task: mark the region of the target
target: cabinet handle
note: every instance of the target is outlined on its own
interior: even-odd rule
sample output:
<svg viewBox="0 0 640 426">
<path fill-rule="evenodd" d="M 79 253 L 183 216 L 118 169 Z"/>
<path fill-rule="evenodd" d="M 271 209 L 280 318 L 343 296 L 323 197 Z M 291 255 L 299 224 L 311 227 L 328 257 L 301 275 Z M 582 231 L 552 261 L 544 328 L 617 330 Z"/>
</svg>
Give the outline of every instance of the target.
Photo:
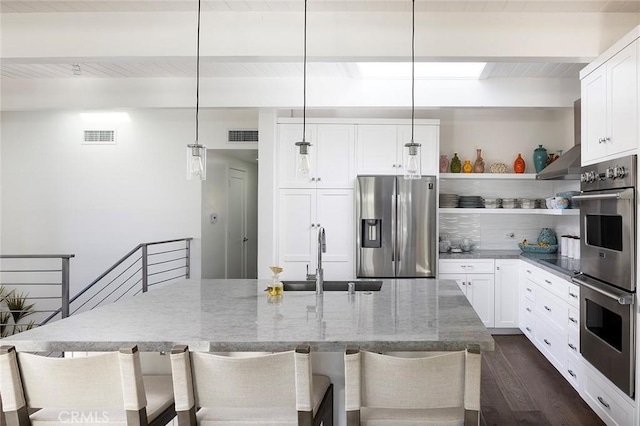
<svg viewBox="0 0 640 426">
<path fill-rule="evenodd" d="M 468 285 L 471 286 L 472 282 L 467 282 Z"/>
<path fill-rule="evenodd" d="M 609 142 L 611 140 L 610 137 L 605 137 L 604 140 L 604 142 Z"/>
<path fill-rule="evenodd" d="M 315 181 L 316 180 L 315 177 L 311 177 L 311 181 Z"/>
<path fill-rule="evenodd" d="M 570 343 L 568 345 L 571 349 L 575 351 L 577 350 L 576 346 Z"/>
<path fill-rule="evenodd" d="M 547 284 L 552 285 L 552 282 L 546 279 L 544 280 Z"/>
<path fill-rule="evenodd" d="M 532 274 L 532 271 L 530 270 L 526 270 L 527 273 Z"/>
<path fill-rule="evenodd" d="M 392 167 L 395 168 L 396 168 L 396 164 L 393 164 Z"/>
<path fill-rule="evenodd" d="M 569 320 L 574 323 L 577 323 L 578 322 L 575 318 L 571 317 L 569 317 Z"/>
<path fill-rule="evenodd" d="M 315 226 L 314 222 L 313 224 L 312 222 L 311 227 L 314 228 Z"/>
<path fill-rule="evenodd" d="M 526 288 L 526 289 L 528 292 L 532 292 L 532 289 L 530 288 Z"/>
<path fill-rule="evenodd" d="M 543 339 L 544 343 L 550 346 L 551 346 L 551 344 L 547 339 Z"/>
<path fill-rule="evenodd" d="M 399 168 L 402 168 L 402 165 L 400 164 L 396 166 Z"/>
<path fill-rule="evenodd" d="M 600 403 L 606 408 L 609 409 L 610 407 L 610 405 L 606 402 L 605 402 L 601 396 L 598 396 L 597 398 Z"/>
<path fill-rule="evenodd" d="M 545 305 L 544 307 L 546 311 L 547 310 L 549 312 L 551 312 L 551 308 L 549 308 L 549 307 Z"/>
<path fill-rule="evenodd" d="M 316 179 L 318 182 L 321 181 L 321 177 L 317 177 L 317 179 Z"/>
<path fill-rule="evenodd" d="M 526 327 L 525 329 L 530 332 L 532 332 L 531 328 L 530 327 Z"/>
<path fill-rule="evenodd" d="M 526 310 L 526 311 L 531 312 L 533 311 L 531 309 L 527 307 Z"/>
<path fill-rule="evenodd" d="M 599 138 L 598 140 L 599 144 L 604 143 L 605 139 L 604 141 L 604 138 Z"/>
<path fill-rule="evenodd" d="M 577 295 L 573 293 L 569 292 L 570 297 L 577 298 L 578 298 L 578 295 Z"/>
<path fill-rule="evenodd" d="M 497 265 L 496 270 L 498 270 L 499 272 L 500 268 L 499 265 L 498 267 Z"/>
<path fill-rule="evenodd" d="M 577 377 L 575 373 L 571 370 L 569 369 L 567 370 L 570 375 L 575 378 Z"/>
</svg>

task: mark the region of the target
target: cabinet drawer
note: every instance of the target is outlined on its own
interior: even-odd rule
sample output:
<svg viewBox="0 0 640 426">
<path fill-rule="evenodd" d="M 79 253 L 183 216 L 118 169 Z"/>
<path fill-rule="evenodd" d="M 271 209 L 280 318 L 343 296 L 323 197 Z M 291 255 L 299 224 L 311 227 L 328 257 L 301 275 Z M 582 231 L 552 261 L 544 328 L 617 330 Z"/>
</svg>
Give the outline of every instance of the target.
<svg viewBox="0 0 640 426">
<path fill-rule="evenodd" d="M 524 280 L 524 282 L 522 286 L 522 291 L 524 298 L 531 301 L 531 302 L 535 302 L 535 287 L 536 287 L 533 282 L 528 280 Z"/>
<path fill-rule="evenodd" d="M 535 337 L 536 345 L 551 363 L 555 366 L 558 371 L 563 372 L 567 354 L 566 337 L 553 330 L 548 324 L 538 319 L 536 322 L 536 326 Z"/>
<path fill-rule="evenodd" d="M 580 287 L 577 285 L 572 283 L 568 283 L 567 290 L 567 301 L 569 304 L 577 309 L 579 309 L 580 305 Z"/>
<path fill-rule="evenodd" d="M 532 315 L 523 315 L 520 319 L 520 328 L 523 333 L 527 336 L 530 341 L 534 342 L 535 336 L 534 330 L 535 324 L 535 317 Z"/>
<path fill-rule="evenodd" d="M 584 371 L 583 398 L 600 417 L 609 425 L 615 425 L 624 426 L 633 424 L 633 418 L 634 410 L 633 406 L 626 402 L 622 396 L 618 394 L 611 384 L 602 379 L 585 364 Z"/>
<path fill-rule="evenodd" d="M 566 359 L 565 372 L 565 377 L 574 388 L 580 393 L 583 378 L 583 374 L 582 359 L 580 355 L 574 355 L 569 353 Z"/>
<path fill-rule="evenodd" d="M 578 356 L 580 355 L 580 345 L 579 334 L 573 333 L 572 332 L 567 334 L 567 349 L 569 353 L 573 355 Z"/>
<path fill-rule="evenodd" d="M 568 307 L 567 325 L 567 329 L 569 333 L 575 334 L 579 336 L 580 328 L 579 324 L 580 318 L 579 311 L 572 307 Z"/>
<path fill-rule="evenodd" d="M 524 316 L 525 315 L 534 315 L 535 305 L 535 303 L 527 298 L 524 298 L 522 302 L 523 304 L 522 311 Z"/>
<path fill-rule="evenodd" d="M 439 273 L 487 273 L 494 274 L 494 259 L 466 260 L 441 259 L 439 262 Z"/>
<path fill-rule="evenodd" d="M 566 334 L 567 310 L 566 302 L 557 298 L 545 291 L 538 288 L 536 292 L 535 312 L 538 317 L 546 322 L 560 334 Z"/>
</svg>

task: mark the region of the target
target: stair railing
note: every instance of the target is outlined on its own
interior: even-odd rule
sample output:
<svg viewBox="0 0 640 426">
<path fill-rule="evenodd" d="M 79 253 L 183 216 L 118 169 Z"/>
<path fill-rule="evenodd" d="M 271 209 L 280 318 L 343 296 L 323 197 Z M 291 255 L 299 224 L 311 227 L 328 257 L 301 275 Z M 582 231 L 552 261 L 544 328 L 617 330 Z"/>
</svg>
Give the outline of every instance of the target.
<svg viewBox="0 0 640 426">
<path fill-rule="evenodd" d="M 15 302 L 23 306 L 13 308 L 5 303 L 0 308 L 0 315 L 9 315 L 17 317 L 24 315 L 42 317 L 47 314 L 60 314 L 63 318 L 69 316 L 70 274 L 70 261 L 74 254 L 58 254 L 12 255 L 0 255 L 0 285 L 4 286 L 5 294 L 13 292 L 12 296 Z M 26 324 L 13 324 L 14 330 L 24 328 Z M 27 309 L 23 307 L 33 303 L 33 308 Z M 59 290 L 54 288 L 59 286 Z M 3 320 L 3 325 L 7 326 Z"/>
<path fill-rule="evenodd" d="M 126 297 L 134 296 L 142 292 L 146 292 L 153 286 L 174 281 L 185 278 L 190 278 L 191 266 L 191 237 L 179 239 L 142 243 L 135 247 L 111 266 L 97 278 L 71 298 L 57 310 L 52 313 L 39 324 L 44 324 L 59 315 L 63 318 L 65 310 L 70 315 L 81 311 L 90 310 L 108 303 L 112 303 Z"/>
</svg>

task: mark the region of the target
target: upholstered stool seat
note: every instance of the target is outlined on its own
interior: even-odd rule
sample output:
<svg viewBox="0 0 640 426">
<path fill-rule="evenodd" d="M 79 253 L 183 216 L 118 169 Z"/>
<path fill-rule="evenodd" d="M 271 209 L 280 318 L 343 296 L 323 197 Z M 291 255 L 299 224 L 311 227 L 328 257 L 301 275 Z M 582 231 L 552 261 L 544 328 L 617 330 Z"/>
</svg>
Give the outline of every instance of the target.
<svg viewBox="0 0 640 426">
<path fill-rule="evenodd" d="M 369 426 L 399 426 L 438 425 L 442 426 L 465 425 L 478 425 L 480 404 L 480 371 L 481 357 L 478 347 L 472 347 L 465 351 L 433 353 L 420 358 L 406 358 L 361 351 L 357 348 L 348 348 L 345 354 L 345 402 L 348 426 L 364 425 Z"/>
<path fill-rule="evenodd" d="M 329 377 L 311 374 L 309 346 L 300 346 L 294 351 L 247 357 L 233 357 L 197 352 L 189 352 L 187 346 L 178 346 L 172 351 L 171 358 L 174 388 L 179 425 L 238 426 L 253 426 L 318 425 L 322 423 L 326 426 L 333 425 L 333 388 Z"/>
<path fill-rule="evenodd" d="M 142 375 L 139 354 L 135 346 L 119 351 L 78 358 L 49 358 L 26 353 L 17 353 L 13 347 L 0 347 L 0 389 L 6 420 L 9 426 L 47 426 L 73 424 L 112 426 L 118 425 L 165 425 L 175 417 L 172 382 L 171 375 Z"/>
</svg>

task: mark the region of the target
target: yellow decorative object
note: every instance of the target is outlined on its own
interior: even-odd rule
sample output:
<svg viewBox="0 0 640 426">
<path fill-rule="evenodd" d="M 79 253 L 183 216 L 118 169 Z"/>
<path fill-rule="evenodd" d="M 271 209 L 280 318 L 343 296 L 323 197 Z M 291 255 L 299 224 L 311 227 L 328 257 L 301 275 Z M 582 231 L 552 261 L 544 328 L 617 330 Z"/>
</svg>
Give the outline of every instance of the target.
<svg viewBox="0 0 640 426">
<path fill-rule="evenodd" d="M 272 278 L 272 282 L 267 288 L 269 296 L 281 296 L 283 293 L 283 283 L 279 281 L 279 273 L 283 272 L 283 268 L 278 266 L 270 266 L 270 269 L 273 273 Z"/>
<path fill-rule="evenodd" d="M 465 162 L 463 166 L 463 173 L 470 173 L 473 171 L 473 167 L 470 161 L 471 160 L 465 160 Z"/>
</svg>

